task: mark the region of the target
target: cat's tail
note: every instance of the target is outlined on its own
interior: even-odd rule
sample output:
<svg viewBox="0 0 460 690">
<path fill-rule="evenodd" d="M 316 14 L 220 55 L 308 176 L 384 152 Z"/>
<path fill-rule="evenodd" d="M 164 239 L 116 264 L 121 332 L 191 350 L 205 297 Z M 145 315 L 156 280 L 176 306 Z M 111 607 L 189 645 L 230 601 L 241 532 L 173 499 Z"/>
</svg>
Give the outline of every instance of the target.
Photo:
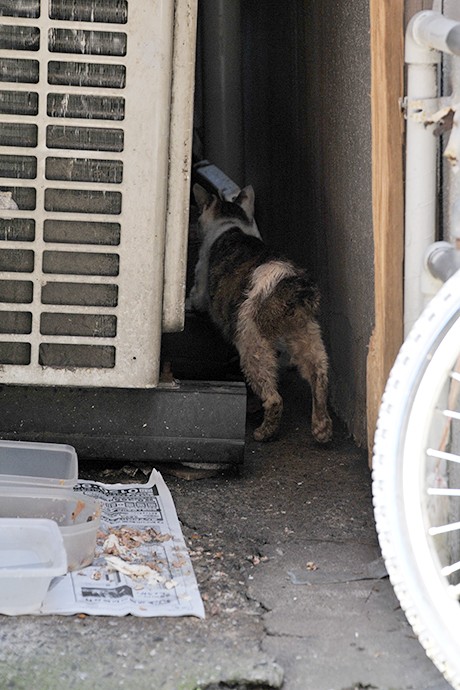
<svg viewBox="0 0 460 690">
<path fill-rule="evenodd" d="M 305 270 L 298 267 L 286 260 L 274 259 L 263 264 L 254 269 L 246 294 L 245 309 L 249 312 L 256 313 L 265 301 L 276 292 L 288 311 L 292 311 L 297 306 L 302 305 L 311 316 L 318 315 L 320 303 L 320 294 L 317 286 L 310 279 Z M 275 306 L 271 299 L 271 307 Z"/>
<path fill-rule="evenodd" d="M 249 287 L 246 293 L 248 302 L 255 303 L 259 303 L 266 299 L 274 290 L 281 280 L 296 276 L 299 270 L 288 261 L 274 259 L 263 264 L 255 268 L 252 274 Z"/>
<path fill-rule="evenodd" d="M 257 337 L 257 315 L 260 314 L 262 304 L 271 296 L 278 285 L 284 279 L 296 276 L 296 268 L 289 262 L 277 259 L 273 259 L 256 267 L 253 271 L 246 291 L 245 298 L 238 311 L 237 332 L 238 337 L 247 338 L 252 331 L 251 339 Z"/>
</svg>

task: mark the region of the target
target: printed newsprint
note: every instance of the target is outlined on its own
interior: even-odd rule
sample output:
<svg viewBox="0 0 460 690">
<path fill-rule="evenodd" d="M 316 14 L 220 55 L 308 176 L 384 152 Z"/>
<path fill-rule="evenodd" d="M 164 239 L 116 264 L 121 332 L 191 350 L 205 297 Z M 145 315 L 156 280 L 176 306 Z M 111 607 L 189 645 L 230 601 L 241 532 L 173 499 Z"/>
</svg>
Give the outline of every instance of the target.
<svg viewBox="0 0 460 690">
<path fill-rule="evenodd" d="M 204 609 L 190 558 L 184 540 L 171 495 L 160 473 L 154 469 L 146 484 L 105 484 L 81 479 L 74 489 L 98 499 L 102 507 L 100 530 L 98 536 L 95 557 L 91 565 L 53 580 L 41 609 L 42 614 L 83 614 L 119 616 L 130 614 L 137 616 L 183 616 L 190 615 L 204 618 Z"/>
</svg>

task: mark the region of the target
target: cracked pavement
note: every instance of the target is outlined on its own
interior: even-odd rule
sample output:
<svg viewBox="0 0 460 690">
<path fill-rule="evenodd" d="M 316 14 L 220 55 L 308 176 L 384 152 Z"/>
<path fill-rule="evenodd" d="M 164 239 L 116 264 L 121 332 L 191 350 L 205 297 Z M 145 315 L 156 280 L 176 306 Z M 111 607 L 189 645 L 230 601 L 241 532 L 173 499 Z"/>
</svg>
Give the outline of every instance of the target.
<svg viewBox="0 0 460 690">
<path fill-rule="evenodd" d="M 269 444 L 255 444 L 250 434 L 257 421 L 249 418 L 245 463 L 239 470 L 189 481 L 157 464 L 171 492 L 190 552 L 206 611 L 206 620 L 187 618 L 22 617 L 0 617 L 0 689 L 5 690 L 106 690 L 121 687 L 160 690 L 372 690 L 446 690 L 450 687 L 432 665 L 406 621 L 387 578 L 383 576 L 373 521 L 369 468 L 366 455 L 354 446 L 337 423 L 334 441 L 324 449 L 313 442 L 306 423 L 309 400 L 304 386 L 284 377 L 285 414 L 279 439 Z M 128 477 L 117 463 L 80 463 L 80 476 L 108 481 L 139 481 L 139 475 Z"/>
</svg>

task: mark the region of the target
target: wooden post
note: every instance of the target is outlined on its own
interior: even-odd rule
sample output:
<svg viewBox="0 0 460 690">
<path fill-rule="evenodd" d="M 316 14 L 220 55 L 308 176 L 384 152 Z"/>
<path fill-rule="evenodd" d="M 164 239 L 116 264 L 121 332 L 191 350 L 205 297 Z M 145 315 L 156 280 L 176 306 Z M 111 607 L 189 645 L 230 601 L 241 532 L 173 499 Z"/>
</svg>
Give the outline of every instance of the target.
<svg viewBox="0 0 460 690">
<path fill-rule="evenodd" d="M 375 325 L 370 341 L 367 362 L 367 422 L 369 455 L 370 460 L 379 405 L 388 375 L 403 338 L 403 273 L 404 199 L 403 174 L 403 118 L 399 101 L 403 95 L 403 44 L 404 0 L 370 0 L 371 56 L 372 175 L 374 255 Z"/>
</svg>

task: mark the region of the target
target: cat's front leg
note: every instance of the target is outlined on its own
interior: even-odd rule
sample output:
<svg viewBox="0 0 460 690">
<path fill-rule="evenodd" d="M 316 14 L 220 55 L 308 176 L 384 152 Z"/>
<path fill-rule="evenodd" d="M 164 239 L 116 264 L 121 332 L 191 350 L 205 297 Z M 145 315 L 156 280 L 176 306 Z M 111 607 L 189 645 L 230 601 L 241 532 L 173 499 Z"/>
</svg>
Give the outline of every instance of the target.
<svg viewBox="0 0 460 690">
<path fill-rule="evenodd" d="M 189 296 L 189 301 L 191 308 L 197 311 L 206 311 L 208 307 L 207 275 L 207 272 L 201 260 L 199 260 L 195 268 L 195 280 Z"/>
<path fill-rule="evenodd" d="M 194 285 L 190 293 L 188 301 L 190 308 L 196 311 L 200 311 L 202 312 L 207 310 L 207 302 L 206 295 L 201 289 L 200 291 L 200 286 Z"/>
</svg>

